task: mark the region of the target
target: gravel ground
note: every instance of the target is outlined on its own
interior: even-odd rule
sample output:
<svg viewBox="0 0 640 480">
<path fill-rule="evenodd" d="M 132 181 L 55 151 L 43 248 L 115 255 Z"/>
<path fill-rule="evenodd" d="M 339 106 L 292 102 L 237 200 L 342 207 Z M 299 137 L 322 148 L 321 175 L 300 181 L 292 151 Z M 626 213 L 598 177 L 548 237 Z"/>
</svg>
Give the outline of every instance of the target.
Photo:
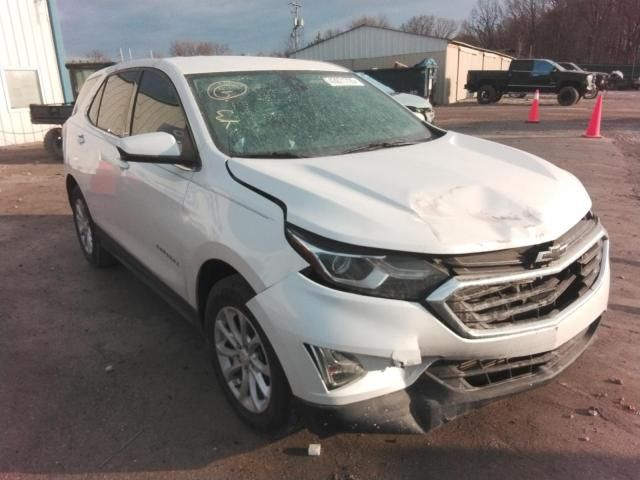
<svg viewBox="0 0 640 480">
<path fill-rule="evenodd" d="M 560 108 L 552 98 L 543 98 L 540 125 L 525 124 L 528 101 L 511 99 L 485 108 L 474 103 L 437 108 L 438 123 L 444 127 L 496 140 L 535 153 L 573 172 L 585 183 L 612 238 L 612 291 L 610 304 L 596 341 L 574 365 L 548 386 L 485 407 L 424 436 L 365 435 L 345 434 L 320 439 L 303 428 L 277 440 L 255 434 L 236 419 L 215 382 L 201 337 L 160 299 L 122 267 L 100 272 L 89 267 L 79 252 L 66 200 L 61 165 L 48 161 L 41 147 L 0 148 L 0 479 L 35 478 L 95 479 L 140 478 L 193 479 L 289 478 L 293 479 L 478 478 L 640 479 L 640 372 L 640 285 L 634 281 L 640 269 L 640 92 L 611 92 L 605 99 L 602 140 L 581 139 L 594 101 L 583 101 L 574 107 Z M 310 442 L 322 442 L 321 457 L 306 457 L 306 447 Z M 588 416 L 589 407 L 598 408 L 599 416 Z"/>
</svg>

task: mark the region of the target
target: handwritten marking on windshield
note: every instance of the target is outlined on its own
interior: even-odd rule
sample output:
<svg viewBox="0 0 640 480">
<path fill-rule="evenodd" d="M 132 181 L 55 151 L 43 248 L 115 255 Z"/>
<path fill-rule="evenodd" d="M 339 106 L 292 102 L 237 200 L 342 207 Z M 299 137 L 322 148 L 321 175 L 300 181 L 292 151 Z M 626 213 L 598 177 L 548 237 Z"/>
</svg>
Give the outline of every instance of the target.
<svg viewBox="0 0 640 480">
<path fill-rule="evenodd" d="M 216 115 L 216 120 L 220 122 L 225 124 L 225 130 L 228 130 L 230 125 L 233 123 L 239 123 L 241 120 L 230 118 L 236 113 L 232 110 L 225 109 L 221 109 L 216 111 L 217 117 Z"/>
<path fill-rule="evenodd" d="M 239 97 L 247 93 L 248 89 L 247 85 L 243 83 L 234 81 L 225 80 L 223 81 L 218 81 L 211 84 L 207 87 L 207 94 L 211 99 L 226 101 Z"/>
</svg>

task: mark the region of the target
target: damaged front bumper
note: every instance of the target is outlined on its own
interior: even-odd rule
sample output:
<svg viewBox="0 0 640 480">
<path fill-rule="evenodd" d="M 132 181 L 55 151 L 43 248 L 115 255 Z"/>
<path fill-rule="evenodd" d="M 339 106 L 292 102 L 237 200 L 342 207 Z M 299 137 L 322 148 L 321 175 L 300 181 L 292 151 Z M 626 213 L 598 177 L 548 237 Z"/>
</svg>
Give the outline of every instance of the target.
<svg viewBox="0 0 640 480">
<path fill-rule="evenodd" d="M 425 371 L 416 382 L 407 389 L 362 402 L 336 407 L 330 407 L 302 402 L 300 410 L 309 429 L 319 434 L 327 434 L 336 432 L 383 433 L 425 433 L 473 410 L 492 402 L 548 383 L 578 358 L 589 345 L 600 322 L 600 317 L 577 336 L 554 351 L 524 357 L 476 361 L 456 361 L 436 362 Z"/>
<path fill-rule="evenodd" d="M 275 350 L 289 382 L 293 394 L 304 407 L 310 425 L 317 430 L 344 430 L 390 432 L 424 432 L 487 403 L 546 383 L 574 361 L 587 346 L 607 305 L 609 292 L 610 272 L 606 231 L 595 230 L 588 243 L 579 242 L 569 249 L 566 258 L 536 271 L 525 272 L 507 280 L 520 282 L 538 277 L 557 278 L 559 292 L 571 276 L 580 277 L 579 297 L 536 322 L 524 322 L 516 328 L 507 327 L 486 330 L 488 334 L 469 335 L 470 328 L 457 329 L 441 311 L 437 312 L 420 303 L 365 296 L 337 290 L 321 285 L 298 273 L 294 273 L 254 297 L 247 305 L 259 321 Z M 329 389 L 309 351 L 313 347 L 345 353 L 347 358 L 357 360 L 364 371 L 357 379 L 338 388 Z M 553 291 L 549 285 L 534 285 L 528 290 L 540 296 L 538 290 Z M 493 280 L 488 280 L 491 291 L 499 289 Z M 593 262 L 599 262 L 600 269 L 592 269 Z M 444 302 L 450 296 L 443 294 Z"/>
</svg>

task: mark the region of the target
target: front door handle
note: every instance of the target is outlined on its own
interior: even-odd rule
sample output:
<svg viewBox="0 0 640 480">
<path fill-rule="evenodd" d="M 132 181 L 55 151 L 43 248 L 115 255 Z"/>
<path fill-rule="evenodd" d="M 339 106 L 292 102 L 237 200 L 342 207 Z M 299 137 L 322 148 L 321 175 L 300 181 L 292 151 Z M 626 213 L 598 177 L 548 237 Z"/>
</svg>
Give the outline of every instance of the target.
<svg viewBox="0 0 640 480">
<path fill-rule="evenodd" d="M 77 142 L 80 144 L 84 144 L 85 142 L 85 138 L 83 134 L 78 134 L 77 137 Z"/>
</svg>

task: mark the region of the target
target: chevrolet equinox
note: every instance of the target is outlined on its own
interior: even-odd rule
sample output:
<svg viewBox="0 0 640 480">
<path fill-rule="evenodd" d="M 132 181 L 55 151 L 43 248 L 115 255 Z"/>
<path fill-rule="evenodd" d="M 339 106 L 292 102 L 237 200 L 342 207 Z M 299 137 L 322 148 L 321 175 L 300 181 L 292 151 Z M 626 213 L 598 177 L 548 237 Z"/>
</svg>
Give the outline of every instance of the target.
<svg viewBox="0 0 640 480">
<path fill-rule="evenodd" d="M 591 208 L 589 194 L 574 176 L 533 155 L 503 145 L 434 127 L 348 70 L 332 64 L 300 60 L 223 56 L 139 60 L 118 64 L 93 74 L 84 86 L 63 132 L 67 192 L 82 253 L 93 266 L 106 267 L 118 261 L 128 266 L 204 332 L 221 387 L 237 414 L 256 429 L 275 430 L 287 425 L 294 402 L 315 423 L 363 431 L 424 432 L 488 402 L 547 383 L 569 365 L 586 349 L 607 306 L 609 287 L 608 235 Z"/>
</svg>

